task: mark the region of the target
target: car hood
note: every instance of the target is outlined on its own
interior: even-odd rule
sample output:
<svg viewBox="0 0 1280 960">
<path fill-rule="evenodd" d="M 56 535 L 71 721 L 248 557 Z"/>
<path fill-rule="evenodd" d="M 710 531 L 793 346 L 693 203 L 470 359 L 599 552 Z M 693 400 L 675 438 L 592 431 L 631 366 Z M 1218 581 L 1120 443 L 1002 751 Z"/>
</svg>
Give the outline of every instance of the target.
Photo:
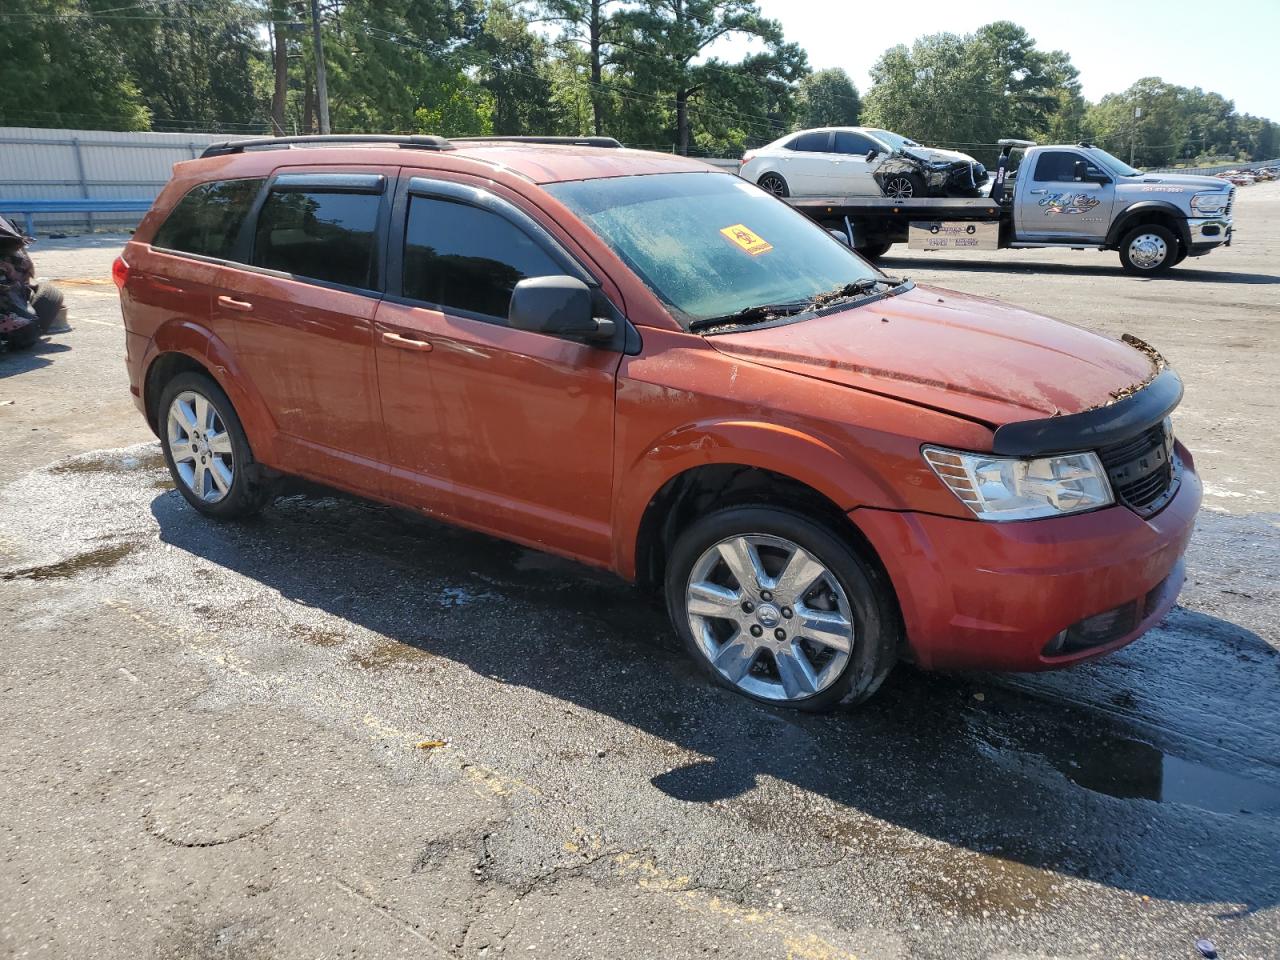
<svg viewBox="0 0 1280 960">
<path fill-rule="evenodd" d="M 1232 184 L 1219 178 L 1195 175 L 1179 174 L 1145 174 L 1138 177 L 1130 177 L 1124 178 L 1124 183 L 1143 185 L 1159 184 L 1186 188 L 1190 191 L 1223 191 L 1231 189 Z"/>
<path fill-rule="evenodd" d="M 954 162 L 958 161 L 969 162 L 974 162 L 974 157 L 955 151 L 925 147 L 908 147 L 904 152 L 908 154 L 923 158 L 935 162 Z"/>
<path fill-rule="evenodd" d="M 902 294 L 788 324 L 708 337 L 708 342 L 723 353 L 739 359 L 945 411 L 994 426 L 1012 422 L 1076 413 L 1108 403 L 1118 394 L 1152 378 L 1157 364 L 1146 354 L 1125 343 L 1003 303 L 929 287 L 917 287 Z"/>
</svg>

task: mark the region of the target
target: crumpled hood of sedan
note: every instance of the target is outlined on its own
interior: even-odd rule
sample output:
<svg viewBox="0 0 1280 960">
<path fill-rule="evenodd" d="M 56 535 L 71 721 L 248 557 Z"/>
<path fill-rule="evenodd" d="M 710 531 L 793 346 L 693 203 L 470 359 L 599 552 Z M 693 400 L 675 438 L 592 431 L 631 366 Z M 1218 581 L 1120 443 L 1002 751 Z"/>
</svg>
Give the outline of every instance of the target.
<svg viewBox="0 0 1280 960">
<path fill-rule="evenodd" d="M 707 337 L 709 344 L 735 358 L 946 411 L 991 425 L 1079 412 L 1108 403 L 1115 394 L 1149 379 L 1155 370 L 1151 358 L 1131 346 L 1075 326 L 995 301 L 921 286 L 903 294 L 779 326 Z"/>
</svg>

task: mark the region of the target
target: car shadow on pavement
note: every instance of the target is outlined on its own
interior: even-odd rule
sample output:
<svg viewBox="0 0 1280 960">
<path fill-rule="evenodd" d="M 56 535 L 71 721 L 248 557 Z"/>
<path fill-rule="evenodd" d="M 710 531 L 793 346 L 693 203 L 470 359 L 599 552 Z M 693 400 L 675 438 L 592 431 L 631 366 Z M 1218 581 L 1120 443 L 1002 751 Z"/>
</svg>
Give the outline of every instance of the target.
<svg viewBox="0 0 1280 960">
<path fill-rule="evenodd" d="M 1173 268 L 1168 272 L 1156 277 L 1128 276 L 1114 263 L 1094 265 L 1035 262 L 1018 263 L 1006 260 L 998 262 L 937 258 L 931 256 L 911 257 L 889 255 L 880 260 L 877 266 L 890 275 L 917 270 L 943 269 L 965 273 L 1014 273 L 1094 276 L 1145 281 L 1185 281 L 1272 285 L 1280 283 L 1280 273 L 1267 274 L 1198 269 L 1184 264 Z"/>
<path fill-rule="evenodd" d="M 1227 772 L 1214 757 L 1212 732 L 1171 739 L 1131 718 L 1130 702 L 1142 683 L 1163 683 L 1160 675 L 1129 681 L 1129 688 L 1091 689 L 1090 674 L 1080 672 L 1071 699 L 1047 696 L 992 675 L 931 675 L 900 667 L 873 700 L 849 713 L 813 716 L 758 705 L 708 683 L 680 650 L 661 608 L 621 581 L 562 560 L 396 510 L 340 496 L 290 496 L 248 523 L 218 524 L 200 517 L 172 490 L 151 502 L 163 542 L 266 586 L 263 604 L 277 595 L 368 629 L 395 646 L 457 661 L 480 675 L 534 690 L 611 718 L 706 758 L 653 777 L 652 788 L 688 804 L 720 804 L 758 829 L 794 838 L 802 850 L 820 836 L 861 856 L 916 858 L 921 852 L 882 821 L 997 861 L 1010 861 L 1161 899 L 1231 905 L 1247 912 L 1280 904 L 1280 881 L 1274 861 L 1280 829 L 1280 777 L 1267 744 L 1260 759 L 1226 759 L 1258 776 Z M 1280 670 L 1262 638 L 1226 621 L 1182 609 L 1173 628 L 1161 627 L 1138 644 L 1180 645 L 1178 655 L 1208 682 L 1241 649 L 1254 651 L 1260 662 L 1251 696 L 1280 705 Z M 772 778 L 834 802 L 838 815 L 778 808 L 777 794 L 757 789 Z M 1143 661 L 1136 655 L 1110 666 L 1111 676 Z M 246 629 L 253 630 L 253 611 L 236 611 Z"/>
</svg>

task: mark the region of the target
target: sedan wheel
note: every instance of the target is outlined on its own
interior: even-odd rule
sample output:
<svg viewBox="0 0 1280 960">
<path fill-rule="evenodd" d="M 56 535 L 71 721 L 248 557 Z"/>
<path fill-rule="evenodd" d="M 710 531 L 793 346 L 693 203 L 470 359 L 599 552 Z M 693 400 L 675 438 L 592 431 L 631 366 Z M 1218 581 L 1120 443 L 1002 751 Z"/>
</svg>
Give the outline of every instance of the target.
<svg viewBox="0 0 1280 960">
<path fill-rule="evenodd" d="M 918 186 L 914 179 L 906 175 L 893 175 L 884 182 L 884 192 L 887 197 L 895 199 L 911 199 L 919 194 Z"/>
<path fill-rule="evenodd" d="M 773 173 L 767 173 L 758 180 L 758 185 L 767 192 L 775 196 L 784 198 L 789 196 L 789 188 L 785 181 L 780 175 Z"/>
<path fill-rule="evenodd" d="M 742 691 L 766 700 L 793 701 L 810 698 L 826 690 L 845 670 L 855 643 L 854 618 L 848 597 L 835 576 L 820 560 L 789 539 L 766 535 L 745 535 L 722 540 L 703 552 L 690 571 L 685 595 L 689 627 L 699 650 L 726 681 Z"/>
<path fill-rule="evenodd" d="M 231 436 L 221 414 L 208 398 L 194 391 L 186 390 L 175 396 L 169 407 L 167 420 L 166 441 L 178 478 L 194 496 L 209 504 L 218 503 L 228 495 L 234 482 L 236 467 Z"/>
</svg>

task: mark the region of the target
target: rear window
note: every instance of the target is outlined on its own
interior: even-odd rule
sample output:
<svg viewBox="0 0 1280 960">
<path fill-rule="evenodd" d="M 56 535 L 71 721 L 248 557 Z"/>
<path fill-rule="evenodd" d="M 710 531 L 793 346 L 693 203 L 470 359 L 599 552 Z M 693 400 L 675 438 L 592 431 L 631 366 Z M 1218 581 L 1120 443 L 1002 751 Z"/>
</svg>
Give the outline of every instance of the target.
<svg viewBox="0 0 1280 960">
<path fill-rule="evenodd" d="M 365 289 L 373 288 L 375 234 L 381 201 L 377 194 L 331 191 L 271 190 L 258 217 L 252 264 L 308 279 Z"/>
<path fill-rule="evenodd" d="M 264 181 L 259 178 L 208 182 L 192 188 L 174 208 L 152 239 L 152 247 L 222 259 L 231 259 L 239 231 Z"/>
<path fill-rule="evenodd" d="M 403 295 L 411 299 L 497 318 L 505 323 L 513 289 L 519 281 L 531 277 L 563 275 L 564 270 L 531 238 L 511 222 L 492 212 L 454 201 L 422 197 L 411 198 L 405 240 Z"/>
</svg>

